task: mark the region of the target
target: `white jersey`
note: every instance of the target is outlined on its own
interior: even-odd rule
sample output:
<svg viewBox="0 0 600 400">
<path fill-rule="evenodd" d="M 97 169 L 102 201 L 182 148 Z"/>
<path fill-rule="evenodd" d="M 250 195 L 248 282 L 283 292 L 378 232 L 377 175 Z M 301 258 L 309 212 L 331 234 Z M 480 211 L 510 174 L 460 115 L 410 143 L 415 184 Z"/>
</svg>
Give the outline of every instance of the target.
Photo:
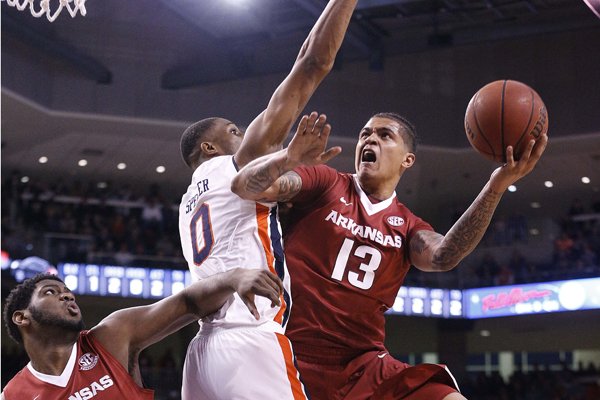
<svg viewBox="0 0 600 400">
<path fill-rule="evenodd" d="M 231 182 L 238 172 L 232 155 L 213 158 L 204 162 L 194 171 L 191 183 L 182 198 L 179 210 L 179 228 L 183 252 L 194 281 L 238 267 L 253 269 L 266 269 L 278 275 L 284 285 L 284 293 L 281 298 L 281 307 L 271 308 L 271 300 L 256 295 L 255 302 L 261 318 L 257 321 L 252 315 L 237 294 L 216 313 L 203 319 L 203 330 L 208 329 L 238 327 L 252 325 L 261 325 L 264 329 L 283 332 L 291 306 L 288 274 L 284 263 L 281 236 L 276 204 L 263 204 L 242 199 L 231 191 Z M 276 324 L 265 324 L 274 320 Z"/>
</svg>

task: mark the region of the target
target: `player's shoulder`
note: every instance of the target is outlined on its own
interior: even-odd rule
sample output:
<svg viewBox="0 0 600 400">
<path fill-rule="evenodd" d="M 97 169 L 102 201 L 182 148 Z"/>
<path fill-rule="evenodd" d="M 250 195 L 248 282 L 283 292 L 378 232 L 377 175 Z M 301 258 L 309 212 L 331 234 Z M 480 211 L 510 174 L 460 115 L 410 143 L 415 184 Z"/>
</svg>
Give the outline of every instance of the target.
<svg viewBox="0 0 600 400">
<path fill-rule="evenodd" d="M 194 170 L 193 175 L 195 177 L 199 175 L 204 175 L 209 172 L 217 170 L 221 171 L 229 169 L 236 171 L 238 169 L 233 156 L 231 155 L 224 155 L 220 156 L 214 157 L 203 162 Z"/>
<path fill-rule="evenodd" d="M 26 365 L 10 379 L 3 389 L 2 394 L 3 395 L 2 399 L 8 398 L 12 399 L 11 395 L 15 393 L 19 393 L 19 388 L 28 387 L 31 383 L 32 374 L 28 370 Z"/>
</svg>

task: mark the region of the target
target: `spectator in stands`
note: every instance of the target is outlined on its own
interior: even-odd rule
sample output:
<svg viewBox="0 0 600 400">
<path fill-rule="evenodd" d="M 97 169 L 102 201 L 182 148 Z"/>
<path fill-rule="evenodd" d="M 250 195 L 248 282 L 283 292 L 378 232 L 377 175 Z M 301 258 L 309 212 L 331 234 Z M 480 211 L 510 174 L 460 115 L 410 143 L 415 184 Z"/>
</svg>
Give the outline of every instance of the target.
<svg viewBox="0 0 600 400">
<path fill-rule="evenodd" d="M 558 238 L 554 239 L 554 258 L 555 262 L 561 261 L 569 258 L 574 245 L 574 242 L 568 234 L 568 233 L 563 231 Z"/>
<path fill-rule="evenodd" d="M 495 286 L 510 285 L 514 283 L 514 273 L 507 264 L 501 264 L 494 278 L 493 277 L 493 282 Z"/>
<path fill-rule="evenodd" d="M 497 273 L 499 269 L 498 263 L 492 253 L 486 252 L 483 257 L 477 269 L 477 275 L 479 278 L 480 284 L 487 286 L 493 285 L 493 278 Z"/>
</svg>

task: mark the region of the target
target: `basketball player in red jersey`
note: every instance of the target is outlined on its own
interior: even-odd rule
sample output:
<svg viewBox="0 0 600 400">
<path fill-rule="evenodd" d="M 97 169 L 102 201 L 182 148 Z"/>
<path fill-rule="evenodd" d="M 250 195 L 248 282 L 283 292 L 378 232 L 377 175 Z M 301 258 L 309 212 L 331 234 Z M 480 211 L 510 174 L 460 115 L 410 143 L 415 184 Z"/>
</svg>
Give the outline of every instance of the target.
<svg viewBox="0 0 600 400">
<path fill-rule="evenodd" d="M 284 201 L 293 203 L 284 237 L 286 258 L 291 276 L 294 307 L 286 333 L 293 343 L 299 370 L 312 399 L 378 399 L 450 400 L 463 399 L 454 380 L 444 366 L 432 364 L 408 365 L 390 357 L 384 346 L 384 312 L 391 307 L 411 264 L 423 271 L 436 272 L 451 270 L 474 249 L 481 239 L 503 194 L 511 184 L 529 173 L 539 160 L 547 144 L 547 135 L 530 142 L 519 162 L 514 160 L 512 147 L 507 147 L 507 163 L 495 170 L 474 202 L 445 235 L 436 233 L 430 225 L 410 212 L 396 197 L 395 189 L 402 175 L 415 161 L 415 129 L 406 119 L 394 113 L 380 113 L 372 117 L 360 131 L 355 156 L 356 174 L 341 173 L 322 164 L 340 152 L 340 148 L 325 149 L 330 127 L 324 123 L 325 115 L 318 118 L 324 129 L 318 132 L 308 129 L 316 120 L 314 114 L 308 121 L 304 118 L 288 148 L 256 160 L 242 169 L 233 181 L 232 190 L 244 198 L 265 201 Z"/>
<path fill-rule="evenodd" d="M 17 286 L 8 296 L 4 311 L 4 319 L 10 336 L 24 347 L 31 361 L 6 386 L 2 394 L 2 400 L 58 400 L 106 399 L 111 400 L 149 400 L 154 398 L 152 390 L 143 389 L 137 356 L 145 348 L 190 323 L 219 309 L 235 292 L 239 294 L 252 314 L 258 319 L 254 298 L 254 294 L 269 298 L 273 305 L 279 305 L 279 297 L 282 291 L 281 281 L 273 274 L 267 271 L 245 269 L 236 269 L 216 275 L 191 285 L 182 291 L 151 305 L 125 309 L 114 312 L 90 330 L 84 330 L 82 315 L 73 295 L 60 278 L 52 275 L 39 274 Z"/>
</svg>

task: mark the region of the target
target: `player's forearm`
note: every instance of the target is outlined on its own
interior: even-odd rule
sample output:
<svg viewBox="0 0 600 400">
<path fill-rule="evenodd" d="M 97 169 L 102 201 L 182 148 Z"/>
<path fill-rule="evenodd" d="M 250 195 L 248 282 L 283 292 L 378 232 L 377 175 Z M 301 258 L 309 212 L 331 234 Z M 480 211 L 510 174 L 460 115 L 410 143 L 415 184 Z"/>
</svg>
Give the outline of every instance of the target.
<svg viewBox="0 0 600 400">
<path fill-rule="evenodd" d="M 282 176 L 300 164 L 290 162 L 287 156 L 287 148 L 272 154 L 264 156 L 253 161 L 240 170 L 232 182 L 231 190 L 240 197 L 250 200 L 277 200 L 265 198 L 265 192 Z"/>
<path fill-rule="evenodd" d="M 211 276 L 198 282 L 192 284 L 181 292 L 182 300 L 184 301 L 187 313 L 192 314 L 199 318 L 209 315 L 220 309 L 235 291 L 234 287 L 232 283 L 235 270 L 231 270 Z"/>
<path fill-rule="evenodd" d="M 323 71 L 323 77 L 332 69 L 336 55 L 342 43 L 352 15 L 358 0 L 330 0 L 325 9 L 313 27 L 302 47 L 298 56 L 298 60 L 305 59 L 309 65 Z"/>
<path fill-rule="evenodd" d="M 445 236 L 433 255 L 433 263 L 436 269 L 445 270 L 449 270 L 455 267 L 463 259 L 473 251 L 484 235 L 489 225 L 495 210 L 501 198 L 503 193 L 493 190 L 488 182 L 471 205 L 451 228 Z"/>
</svg>

